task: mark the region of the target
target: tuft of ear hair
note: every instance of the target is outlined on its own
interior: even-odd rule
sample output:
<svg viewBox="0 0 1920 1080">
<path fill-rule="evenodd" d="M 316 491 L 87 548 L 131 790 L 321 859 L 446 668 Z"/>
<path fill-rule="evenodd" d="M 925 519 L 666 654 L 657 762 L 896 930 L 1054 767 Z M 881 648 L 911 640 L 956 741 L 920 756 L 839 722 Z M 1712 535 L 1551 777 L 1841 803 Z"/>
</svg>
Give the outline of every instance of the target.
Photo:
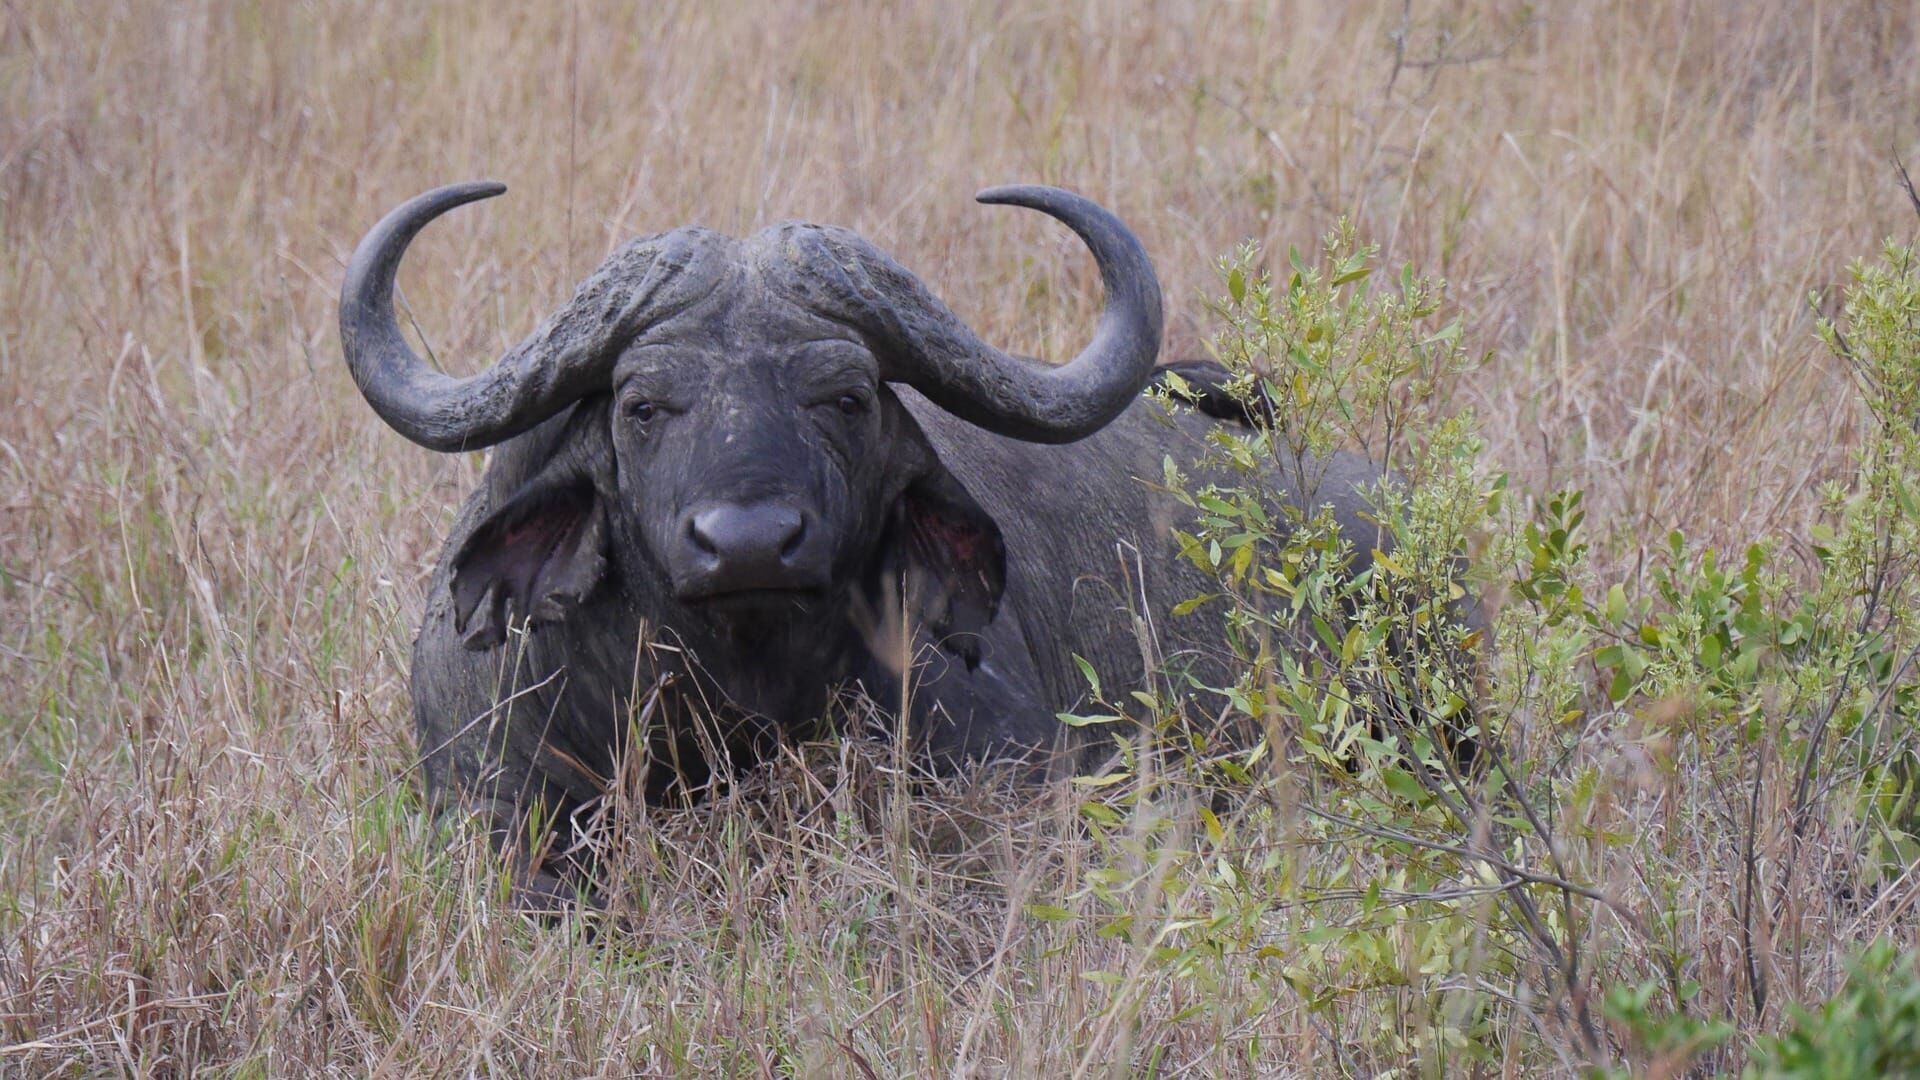
<svg viewBox="0 0 1920 1080">
<path fill-rule="evenodd" d="M 487 518 L 468 538 L 455 558 L 452 579 L 455 627 L 465 648 L 484 651 L 505 641 L 510 619 L 517 618 L 530 625 L 561 621 L 590 594 L 605 573 L 606 522 L 604 512 L 590 483 L 583 480 L 557 482 L 542 478 L 527 485 Z"/>
<path fill-rule="evenodd" d="M 1006 584 L 1006 553 L 999 527 L 952 475 L 941 469 L 912 483 L 900 499 L 898 528 L 902 534 L 906 593 L 925 630 L 946 650 L 960 657 L 971 671 L 981 660 L 980 634 L 995 616 Z"/>
</svg>

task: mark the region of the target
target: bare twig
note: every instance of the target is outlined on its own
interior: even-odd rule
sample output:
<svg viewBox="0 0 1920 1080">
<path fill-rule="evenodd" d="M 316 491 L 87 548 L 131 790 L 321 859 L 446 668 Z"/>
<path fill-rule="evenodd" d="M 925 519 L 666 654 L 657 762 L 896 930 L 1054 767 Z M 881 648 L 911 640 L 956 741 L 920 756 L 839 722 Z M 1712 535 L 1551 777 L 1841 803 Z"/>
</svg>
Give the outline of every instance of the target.
<svg viewBox="0 0 1920 1080">
<path fill-rule="evenodd" d="M 1915 185 L 1899 155 L 1896 151 L 1892 156 L 1903 188 L 1916 215 L 1920 215 L 1920 191 L 1916 191 Z"/>
<path fill-rule="evenodd" d="M 1762 739 L 1757 749 L 1742 852 L 1743 876 L 1741 895 L 1735 906 L 1740 923 L 1743 959 L 1755 1016 L 1764 1016 L 1767 996 L 1767 986 L 1756 957 L 1754 941 L 1755 891 L 1757 882 L 1756 849 L 1759 807 L 1765 767 L 1767 743 Z"/>
</svg>

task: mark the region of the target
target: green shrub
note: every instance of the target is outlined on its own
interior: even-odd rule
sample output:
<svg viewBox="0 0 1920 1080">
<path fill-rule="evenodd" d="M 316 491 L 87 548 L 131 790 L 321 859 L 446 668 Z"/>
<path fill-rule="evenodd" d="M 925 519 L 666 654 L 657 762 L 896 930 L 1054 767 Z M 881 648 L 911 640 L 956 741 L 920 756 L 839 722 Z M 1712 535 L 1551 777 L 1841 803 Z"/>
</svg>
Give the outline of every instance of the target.
<svg viewBox="0 0 1920 1080">
<path fill-rule="evenodd" d="M 1839 322 L 1821 324 L 1821 338 L 1857 375 L 1865 406 L 1854 470 L 1827 485 L 1824 516 L 1804 543 L 1762 536 L 1732 560 L 1676 531 L 1651 564 L 1622 582 L 1597 581 L 1581 491 L 1528 500 L 1487 464 L 1471 413 L 1437 413 L 1447 383 L 1469 367 L 1458 322 L 1442 319 L 1440 286 L 1407 269 L 1381 287 L 1366 248 L 1343 223 L 1311 264 L 1294 251 L 1283 278 L 1264 273 L 1251 246 L 1223 262 L 1215 351 L 1258 424 L 1213 429 L 1211 459 L 1188 475 L 1166 462 L 1162 484 L 1196 514 L 1177 551 L 1215 582 L 1170 615 L 1220 607 L 1240 675 L 1230 686 L 1199 687 L 1175 674 L 1131 703 L 1150 720 L 1150 738 L 1125 739 L 1118 768 L 1084 780 L 1083 814 L 1101 854 L 1066 903 L 1031 907 L 1044 920 L 1086 916 L 1133 951 L 1125 965 L 1091 974 L 1125 1011 L 1143 971 L 1187 982 L 1223 1034 L 1283 997 L 1305 1003 L 1350 1072 L 1409 1067 L 1430 1074 L 1497 1060 L 1662 1074 L 1739 1066 L 1737 1030 L 1760 1027 L 1817 979 L 1781 987 L 1778 957 L 1819 951 L 1790 916 L 1807 905 L 1796 889 L 1869 897 L 1920 854 L 1913 809 L 1920 590 L 1911 565 L 1920 548 L 1920 279 L 1905 248 L 1856 269 Z M 1762 1056 L 1892 1052 L 1911 1008 L 1910 976 L 1868 993 L 1858 967 L 1845 1000 L 1761 1049 Z M 1377 536 L 1341 536 L 1313 497 L 1330 453 L 1364 453 L 1397 477 L 1369 494 Z M 1718 813 L 1659 818 L 1647 790 L 1693 783 Z M 1846 867 L 1810 884 L 1803 851 L 1814 833 L 1851 851 Z M 1734 940 L 1719 968 L 1709 968 L 1698 936 L 1707 918 Z M 1126 710 L 1102 700 L 1099 714 L 1068 721 L 1112 723 Z"/>
<path fill-rule="evenodd" d="M 1849 964 L 1847 977 L 1836 996 L 1817 1009 L 1794 1008 L 1787 1032 L 1757 1040 L 1746 1076 L 1806 1080 L 1834 1078 L 1920 1076 L 1920 968 L 1912 951 L 1902 951 L 1884 939 L 1874 942 Z"/>
</svg>

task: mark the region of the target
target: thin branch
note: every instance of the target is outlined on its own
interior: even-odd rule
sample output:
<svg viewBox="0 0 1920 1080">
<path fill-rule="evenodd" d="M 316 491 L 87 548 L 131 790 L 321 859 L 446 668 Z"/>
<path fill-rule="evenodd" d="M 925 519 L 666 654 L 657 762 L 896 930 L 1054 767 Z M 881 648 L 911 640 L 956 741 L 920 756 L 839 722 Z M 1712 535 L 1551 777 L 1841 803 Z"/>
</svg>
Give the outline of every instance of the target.
<svg viewBox="0 0 1920 1080">
<path fill-rule="evenodd" d="M 1920 216 L 1920 192 L 1916 191 L 1915 185 L 1899 156 L 1896 151 L 1892 156 L 1903 187 L 1916 214 Z"/>
<path fill-rule="evenodd" d="M 1308 804 L 1303 808 L 1311 815 L 1379 839 L 1391 840 L 1481 863 L 1515 879 L 1512 885 L 1535 884 L 1570 892 L 1605 905 L 1639 930 L 1637 919 L 1603 892 L 1553 875 L 1527 869 L 1487 852 L 1420 837 L 1394 829 L 1374 825 Z"/>
<path fill-rule="evenodd" d="M 1756 1019 L 1764 1016 L 1768 992 L 1764 977 L 1759 969 L 1754 946 L 1754 921 L 1757 872 L 1755 847 L 1758 827 L 1758 813 L 1766 760 L 1767 742 L 1761 739 L 1757 752 L 1742 853 L 1743 869 L 1742 897 L 1735 905 L 1740 924 L 1744 965 Z"/>
</svg>

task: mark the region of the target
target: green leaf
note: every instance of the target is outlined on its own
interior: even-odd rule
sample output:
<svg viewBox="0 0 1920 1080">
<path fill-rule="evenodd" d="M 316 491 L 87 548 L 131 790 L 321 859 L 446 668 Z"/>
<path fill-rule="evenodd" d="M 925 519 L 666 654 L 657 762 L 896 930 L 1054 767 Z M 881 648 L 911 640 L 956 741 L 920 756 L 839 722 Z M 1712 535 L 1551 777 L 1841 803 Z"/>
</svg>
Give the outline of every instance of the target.
<svg viewBox="0 0 1920 1080">
<path fill-rule="evenodd" d="M 1429 794 L 1414 776 L 1402 769 L 1390 766 L 1382 769 L 1379 774 L 1382 781 L 1391 793 L 1408 802 L 1423 806 L 1429 799 Z"/>
<path fill-rule="evenodd" d="M 1626 667 L 1622 666 L 1617 672 L 1608 689 L 1608 696 L 1611 702 L 1618 704 L 1624 701 L 1631 694 L 1633 686 L 1633 680 Z"/>
<path fill-rule="evenodd" d="M 1246 544 L 1237 548 L 1230 562 L 1229 570 L 1232 580 L 1237 582 L 1244 578 L 1253 561 L 1255 550 L 1252 544 Z"/>
<path fill-rule="evenodd" d="M 1363 264 L 1352 269 L 1348 269 L 1334 277 L 1330 283 L 1331 286 L 1336 287 L 1367 278 L 1372 272 L 1371 268 Z"/>
<path fill-rule="evenodd" d="M 1217 846 L 1225 843 L 1225 835 L 1224 830 L 1217 816 L 1209 807 L 1201 806 L 1198 810 L 1210 841 Z"/>
<path fill-rule="evenodd" d="M 1101 686 L 1098 676 L 1090 662 L 1077 654 L 1073 654 L 1072 659 L 1081 672 L 1091 690 L 1092 697 L 1096 700 L 1102 699 Z"/>
<path fill-rule="evenodd" d="M 1067 726 L 1078 728 L 1119 722 L 1126 718 L 1118 715 L 1079 715 L 1061 712 L 1056 714 L 1056 719 Z"/>
<path fill-rule="evenodd" d="M 1179 617 L 1188 615 L 1206 603 L 1221 596 L 1221 593 L 1210 593 L 1184 600 L 1174 605 L 1171 611 L 1172 615 Z"/>
<path fill-rule="evenodd" d="M 1627 602 L 1623 586 L 1616 583 L 1609 588 L 1606 600 L 1606 617 L 1610 623 L 1617 624 L 1623 623 L 1627 616 Z"/>
</svg>

